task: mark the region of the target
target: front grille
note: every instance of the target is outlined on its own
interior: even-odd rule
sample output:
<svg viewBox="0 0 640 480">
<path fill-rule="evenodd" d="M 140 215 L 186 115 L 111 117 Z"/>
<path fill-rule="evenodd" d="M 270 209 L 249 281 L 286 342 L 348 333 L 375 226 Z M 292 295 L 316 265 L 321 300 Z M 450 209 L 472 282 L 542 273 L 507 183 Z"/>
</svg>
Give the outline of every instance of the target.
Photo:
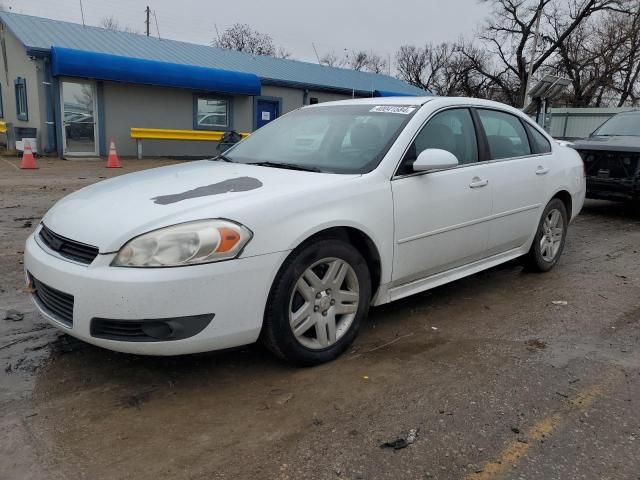
<svg viewBox="0 0 640 480">
<path fill-rule="evenodd" d="M 41 239 L 51 250 L 55 251 L 64 257 L 74 261 L 88 265 L 95 259 L 99 251 L 97 247 L 80 243 L 57 234 L 52 231 L 43 224 L 39 234 Z"/>
<path fill-rule="evenodd" d="M 593 150 L 581 150 L 580 153 L 585 164 L 585 170 L 588 177 L 619 179 L 633 179 L 636 175 L 640 174 L 640 154 L 633 152 L 599 151 Z"/>
<path fill-rule="evenodd" d="M 33 292 L 41 307 L 55 318 L 70 327 L 73 325 L 73 318 L 74 296 L 60 291 L 42 283 L 32 276 L 30 276 L 32 282 Z"/>
</svg>

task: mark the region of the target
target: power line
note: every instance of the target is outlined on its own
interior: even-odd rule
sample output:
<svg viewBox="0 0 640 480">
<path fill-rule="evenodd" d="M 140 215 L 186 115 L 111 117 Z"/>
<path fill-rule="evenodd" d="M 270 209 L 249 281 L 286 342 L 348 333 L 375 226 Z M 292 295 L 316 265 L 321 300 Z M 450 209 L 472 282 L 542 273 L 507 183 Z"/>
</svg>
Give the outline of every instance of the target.
<svg viewBox="0 0 640 480">
<path fill-rule="evenodd" d="M 317 59 L 319 65 L 321 62 L 320 63 L 320 58 L 319 56 L 316 48 L 314 43 L 312 41 L 312 46 Z"/>
<path fill-rule="evenodd" d="M 81 16 L 82 20 L 82 24 L 84 28 L 85 25 L 85 22 L 83 8 L 82 0 L 79 0 Z"/>
<path fill-rule="evenodd" d="M 161 38 L 159 30 L 157 17 L 156 12 L 154 9 L 153 14 L 154 18 L 157 32 L 158 38 L 158 39 L 162 39 Z"/>
</svg>

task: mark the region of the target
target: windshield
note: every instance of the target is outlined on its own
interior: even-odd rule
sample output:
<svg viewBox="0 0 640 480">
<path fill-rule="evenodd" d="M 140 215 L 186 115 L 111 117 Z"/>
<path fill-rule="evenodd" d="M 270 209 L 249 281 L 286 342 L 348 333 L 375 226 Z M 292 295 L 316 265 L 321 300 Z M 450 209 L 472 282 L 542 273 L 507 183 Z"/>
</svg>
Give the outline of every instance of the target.
<svg viewBox="0 0 640 480">
<path fill-rule="evenodd" d="M 640 112 L 636 113 L 619 114 L 614 116 L 608 120 L 595 131 L 592 135 L 595 136 L 640 136 Z"/>
<path fill-rule="evenodd" d="M 365 173 L 374 169 L 379 163 L 408 121 L 418 111 L 418 106 L 343 105 L 303 108 L 292 112 L 266 125 L 225 153 L 225 157 L 233 162 L 264 164 L 271 166 L 285 165 L 290 167 L 334 173 Z"/>
</svg>

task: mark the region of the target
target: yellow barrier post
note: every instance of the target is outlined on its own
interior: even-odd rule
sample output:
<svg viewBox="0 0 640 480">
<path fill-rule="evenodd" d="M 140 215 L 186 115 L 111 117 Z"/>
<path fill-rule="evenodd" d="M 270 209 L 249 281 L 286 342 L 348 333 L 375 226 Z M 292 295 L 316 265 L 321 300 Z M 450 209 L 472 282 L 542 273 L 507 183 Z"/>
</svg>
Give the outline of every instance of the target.
<svg viewBox="0 0 640 480">
<path fill-rule="evenodd" d="M 166 140 L 189 141 L 213 141 L 218 142 L 222 140 L 225 132 L 204 130 L 186 130 L 168 129 L 146 128 L 130 128 L 130 134 L 131 138 L 136 140 L 137 158 L 142 160 L 142 140 Z M 243 139 L 250 135 L 249 133 L 240 133 Z"/>
</svg>

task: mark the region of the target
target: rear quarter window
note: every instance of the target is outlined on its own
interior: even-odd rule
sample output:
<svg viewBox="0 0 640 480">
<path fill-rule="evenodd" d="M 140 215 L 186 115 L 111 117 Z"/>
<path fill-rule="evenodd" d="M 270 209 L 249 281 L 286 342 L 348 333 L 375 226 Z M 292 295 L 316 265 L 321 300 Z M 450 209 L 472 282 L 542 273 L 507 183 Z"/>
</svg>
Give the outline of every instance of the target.
<svg viewBox="0 0 640 480">
<path fill-rule="evenodd" d="M 541 133 L 535 128 L 525 123 L 525 125 L 530 135 L 532 146 L 534 153 L 539 153 L 539 154 L 551 152 L 551 145 L 548 139 Z"/>
</svg>

